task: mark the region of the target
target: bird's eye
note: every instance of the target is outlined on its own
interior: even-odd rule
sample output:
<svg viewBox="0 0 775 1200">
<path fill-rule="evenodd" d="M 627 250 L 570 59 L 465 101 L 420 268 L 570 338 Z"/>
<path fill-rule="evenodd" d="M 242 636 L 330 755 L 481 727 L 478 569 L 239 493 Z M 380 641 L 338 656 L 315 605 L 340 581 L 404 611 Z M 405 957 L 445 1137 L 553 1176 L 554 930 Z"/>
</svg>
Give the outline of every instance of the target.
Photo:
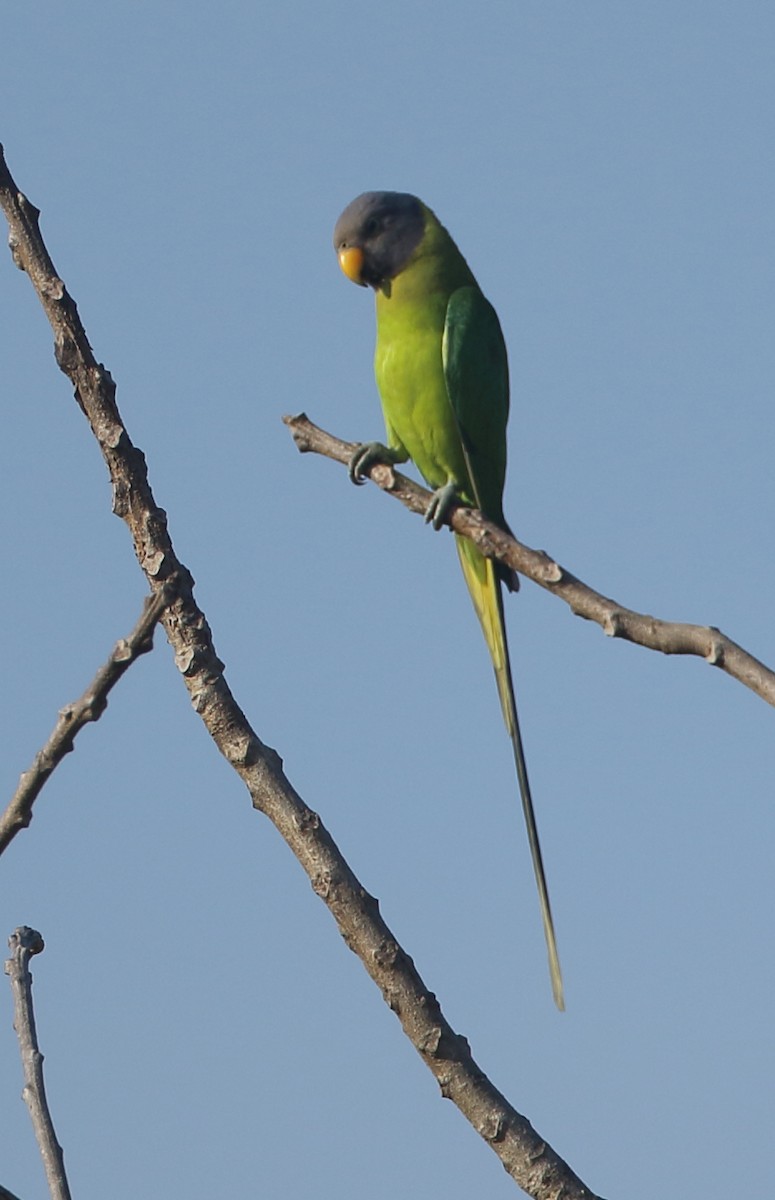
<svg viewBox="0 0 775 1200">
<path fill-rule="evenodd" d="M 370 217 L 365 224 L 364 228 L 364 232 L 367 237 L 375 236 L 379 229 L 379 221 L 377 217 Z"/>
</svg>

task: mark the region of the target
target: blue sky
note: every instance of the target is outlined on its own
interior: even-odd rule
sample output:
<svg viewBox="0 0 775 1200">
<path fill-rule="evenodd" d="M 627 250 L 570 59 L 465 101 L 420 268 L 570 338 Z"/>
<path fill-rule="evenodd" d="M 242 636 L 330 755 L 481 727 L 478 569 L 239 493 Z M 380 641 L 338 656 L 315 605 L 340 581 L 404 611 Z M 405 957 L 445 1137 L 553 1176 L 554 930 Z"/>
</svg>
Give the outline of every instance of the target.
<svg viewBox="0 0 775 1200">
<path fill-rule="evenodd" d="M 339 275 L 330 238 L 338 212 L 361 190 L 385 187 L 417 192 L 449 227 L 499 313 L 510 349 L 513 396 L 505 509 L 517 535 L 621 603 L 667 618 L 713 624 L 772 664 L 773 524 L 773 9 L 764 3 L 408 3 L 199 7 L 178 3 L 50 4 L 6 14 L 0 75 L 1 138 L 15 179 L 42 210 L 42 229 L 149 470 L 238 700 L 309 805 L 317 810 L 485 1071 L 596 1192 L 608 1197 L 758 1194 L 766 1188 L 772 1104 L 773 713 L 759 698 L 697 660 L 669 659 L 607 638 L 530 583 L 507 604 L 518 696 L 565 976 L 568 1013 L 555 1013 L 510 754 L 487 657 L 447 533 L 435 536 L 374 488 L 352 489 L 340 467 L 296 453 L 280 416 L 301 409 L 340 437 L 369 440 L 383 431 L 372 374 L 373 302 Z M 0 935 L 33 924 L 48 942 L 33 971 L 50 1097 L 78 1199 L 268 1194 L 296 1198 L 515 1195 L 498 1161 L 439 1092 L 287 849 L 208 741 L 160 636 L 154 654 L 135 665 L 39 799 L 33 824 L 2 857 Z M 145 588 L 125 529 L 111 514 L 106 468 L 51 352 L 51 336 L 28 281 L 0 254 L 0 357 L 6 436 L 2 442 L 3 788 L 8 797 L 55 720 L 137 618 Z M 0 1005 L 2 1182 L 27 1200 L 44 1195 L 43 1176 L 27 1121 L 8 993 Z"/>
</svg>

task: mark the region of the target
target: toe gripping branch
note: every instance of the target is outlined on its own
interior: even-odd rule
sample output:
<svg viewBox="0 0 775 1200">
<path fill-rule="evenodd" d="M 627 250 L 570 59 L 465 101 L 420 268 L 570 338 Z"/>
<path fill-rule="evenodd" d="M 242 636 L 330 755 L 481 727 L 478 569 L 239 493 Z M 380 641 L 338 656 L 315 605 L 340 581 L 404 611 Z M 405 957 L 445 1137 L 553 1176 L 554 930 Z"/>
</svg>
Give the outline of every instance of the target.
<svg viewBox="0 0 775 1200">
<path fill-rule="evenodd" d="M 432 524 L 433 529 L 437 531 L 441 529 L 451 511 L 461 501 L 454 481 L 450 482 L 435 490 L 424 515 L 425 522 Z"/>
<path fill-rule="evenodd" d="M 350 459 L 348 466 L 348 474 L 352 484 L 361 485 L 365 482 L 365 473 L 378 462 L 391 466 L 407 460 L 400 453 L 376 441 L 358 444 Z"/>
</svg>

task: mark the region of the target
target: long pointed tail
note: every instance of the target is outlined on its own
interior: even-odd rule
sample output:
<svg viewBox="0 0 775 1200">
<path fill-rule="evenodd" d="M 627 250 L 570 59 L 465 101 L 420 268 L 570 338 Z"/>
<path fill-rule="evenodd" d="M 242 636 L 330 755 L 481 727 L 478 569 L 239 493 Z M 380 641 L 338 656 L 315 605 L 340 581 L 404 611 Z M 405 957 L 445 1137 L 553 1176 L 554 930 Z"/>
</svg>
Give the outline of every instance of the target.
<svg viewBox="0 0 775 1200">
<path fill-rule="evenodd" d="M 543 926 L 547 947 L 553 996 L 559 1011 L 565 1008 L 562 978 L 547 886 L 517 713 L 504 619 L 501 586 L 493 561 L 483 557 L 467 539 L 456 537 L 456 544 L 463 571 L 492 659 L 505 723 L 511 739 L 524 816 L 539 898 Z"/>
</svg>

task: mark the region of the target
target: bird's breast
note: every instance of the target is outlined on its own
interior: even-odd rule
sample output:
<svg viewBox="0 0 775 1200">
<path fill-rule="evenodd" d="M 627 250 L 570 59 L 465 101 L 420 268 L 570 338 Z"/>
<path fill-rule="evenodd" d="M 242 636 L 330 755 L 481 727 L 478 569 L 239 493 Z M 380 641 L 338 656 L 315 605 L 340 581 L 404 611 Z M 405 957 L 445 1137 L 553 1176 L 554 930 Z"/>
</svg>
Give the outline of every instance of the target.
<svg viewBox="0 0 775 1200">
<path fill-rule="evenodd" d="M 448 396 L 442 357 L 444 318 L 426 310 L 398 318 L 392 313 L 387 321 L 379 320 L 375 359 L 375 373 L 388 432 L 396 435 L 429 485 L 436 489 L 453 480 L 465 489 L 467 473 L 458 427 Z"/>
</svg>

